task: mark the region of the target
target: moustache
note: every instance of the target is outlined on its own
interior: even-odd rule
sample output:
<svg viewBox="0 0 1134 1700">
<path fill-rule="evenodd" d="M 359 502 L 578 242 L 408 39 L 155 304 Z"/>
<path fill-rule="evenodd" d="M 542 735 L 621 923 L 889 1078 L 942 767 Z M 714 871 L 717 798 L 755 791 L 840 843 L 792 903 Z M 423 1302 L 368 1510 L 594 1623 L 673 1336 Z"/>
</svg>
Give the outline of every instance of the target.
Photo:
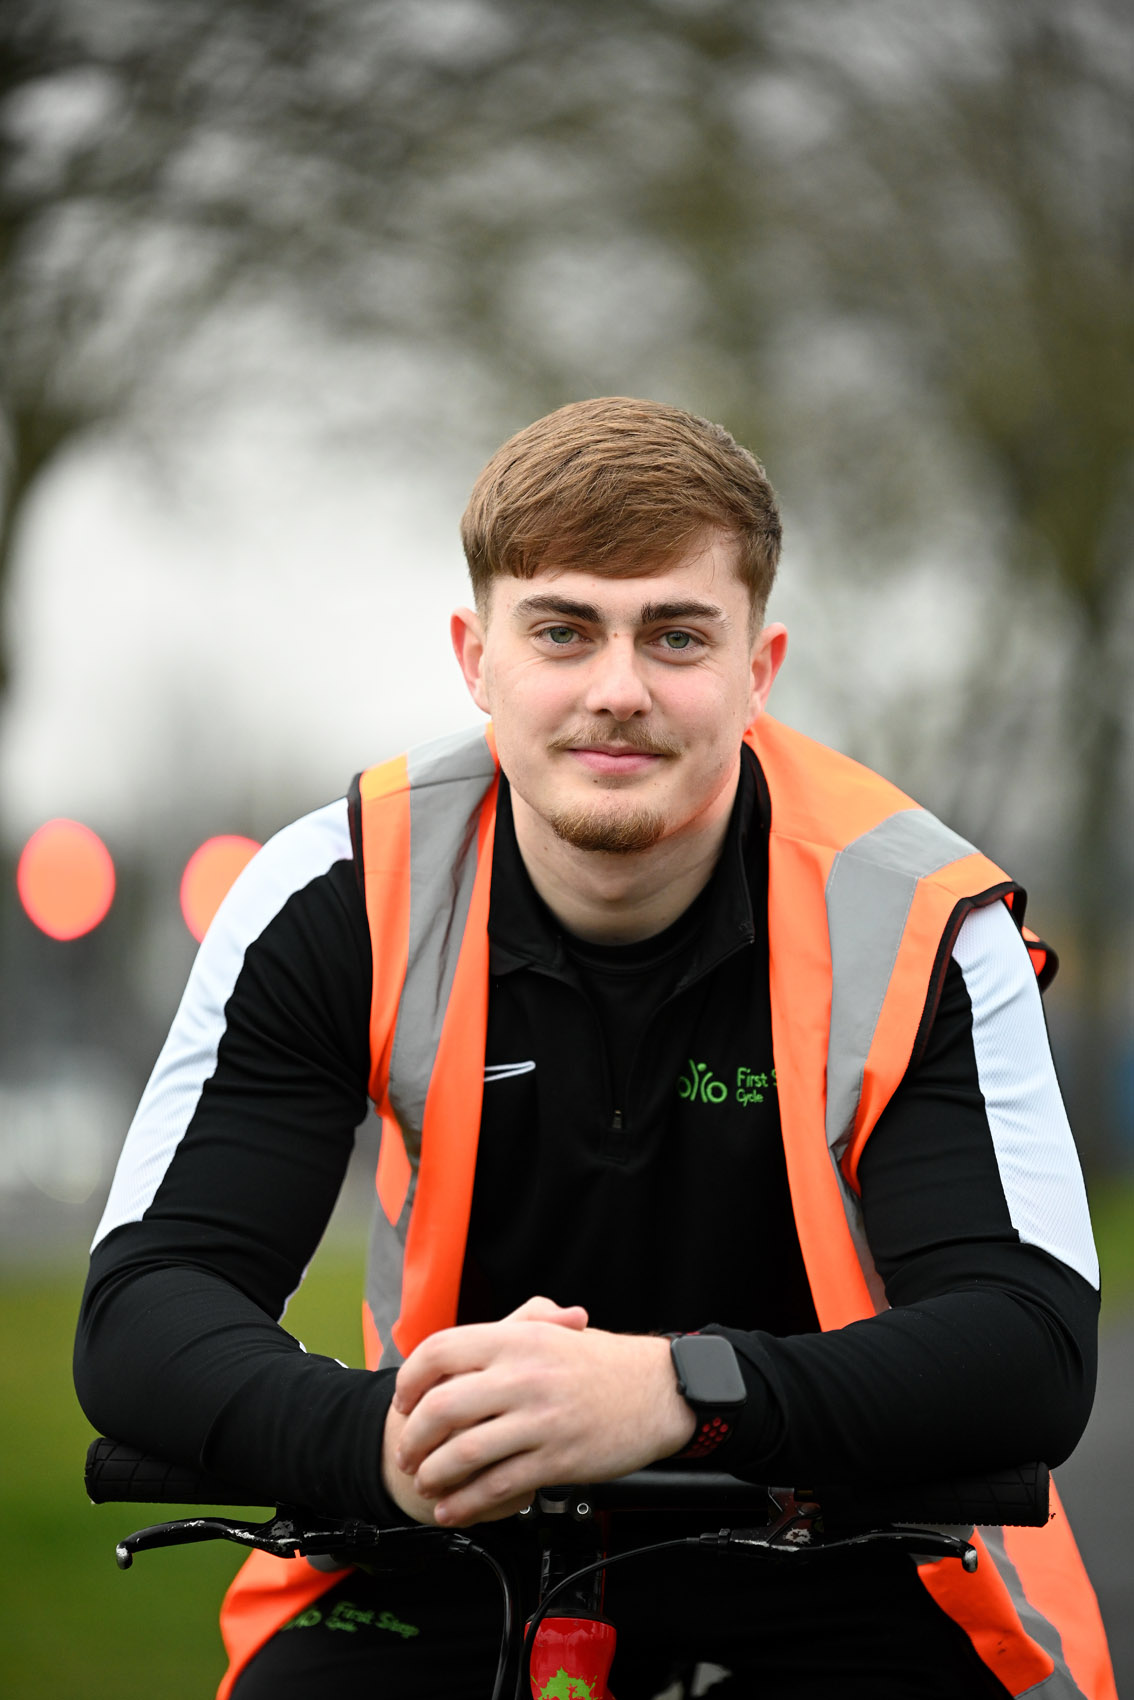
<svg viewBox="0 0 1134 1700">
<path fill-rule="evenodd" d="M 681 746 L 675 741 L 630 722 L 618 727 L 617 731 L 599 726 L 578 729 L 555 738 L 548 746 L 551 751 L 560 752 L 595 746 L 619 752 L 629 752 L 665 757 L 674 757 L 681 754 Z"/>
</svg>

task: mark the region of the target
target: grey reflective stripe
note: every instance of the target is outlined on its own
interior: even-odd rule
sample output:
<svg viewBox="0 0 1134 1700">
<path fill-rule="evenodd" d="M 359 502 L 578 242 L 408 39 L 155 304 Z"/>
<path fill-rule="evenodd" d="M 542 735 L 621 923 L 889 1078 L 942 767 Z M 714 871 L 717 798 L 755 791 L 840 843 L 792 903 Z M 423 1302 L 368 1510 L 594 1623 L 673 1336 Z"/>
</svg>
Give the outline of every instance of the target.
<svg viewBox="0 0 1134 1700">
<path fill-rule="evenodd" d="M 412 1174 L 397 1224 L 390 1224 L 380 1202 L 375 1203 L 367 1264 L 366 1297 L 383 1349 L 381 1367 L 395 1367 L 403 1361 L 391 1333 L 401 1309 L 406 1236 L 416 1191 L 425 1103 L 467 919 L 476 869 L 477 833 L 481 804 L 497 770 L 482 730 L 475 729 L 416 747 L 406 755 L 410 790 L 410 909 L 407 971 L 397 1014 L 388 1085 L 389 1100 L 400 1125 Z"/>
<path fill-rule="evenodd" d="M 1025 1593 L 1018 1574 L 1007 1553 L 1002 1529 L 998 1527 L 980 1529 L 980 1533 L 1002 1579 L 1025 1630 L 1055 1662 L 1055 1668 L 1049 1676 L 1025 1691 L 1020 1695 L 1039 1696 L 1044 1700 L 1086 1700 L 1083 1692 L 1073 1679 L 1065 1662 L 1061 1637 L 1057 1628 L 1030 1603 Z"/>
<path fill-rule="evenodd" d="M 844 1179 L 839 1164 L 851 1135 L 861 1095 L 865 1066 L 918 881 L 972 852 L 974 847 L 926 811 L 915 807 L 895 813 L 839 851 L 829 872 L 825 893 L 832 966 L 832 999 L 827 1062 L 826 1135 L 848 1225 L 876 1310 L 885 1309 L 887 1300 L 866 1239 L 859 1201 Z"/>
<path fill-rule="evenodd" d="M 861 1202 L 845 1179 L 834 1151 L 828 1151 L 841 1196 L 846 1220 L 859 1264 L 866 1282 L 875 1314 L 889 1308 L 883 1280 L 877 1271 L 866 1234 Z"/>
<path fill-rule="evenodd" d="M 402 1129 L 411 1166 L 416 1174 L 426 1097 L 465 927 L 476 869 L 476 842 L 480 805 L 497 772 L 482 729 L 474 729 L 414 748 L 407 756 L 410 791 L 410 911 L 408 964 L 391 1053 L 389 1097 Z"/>
<path fill-rule="evenodd" d="M 852 1130 L 861 1092 L 865 1065 L 918 881 L 974 852 L 974 847 L 926 811 L 914 807 L 894 814 L 836 854 L 827 880 L 826 899 L 833 979 L 827 1074 L 826 1128 L 828 1143 L 836 1157 L 841 1157 Z"/>
<path fill-rule="evenodd" d="M 376 1201 L 372 1222 L 368 1254 L 365 1287 L 366 1299 L 383 1347 L 381 1368 L 396 1367 L 404 1360 L 394 1341 L 392 1329 L 401 1309 L 405 1240 L 416 1182 L 416 1170 L 397 1224 L 390 1223 L 380 1203 Z"/>
</svg>

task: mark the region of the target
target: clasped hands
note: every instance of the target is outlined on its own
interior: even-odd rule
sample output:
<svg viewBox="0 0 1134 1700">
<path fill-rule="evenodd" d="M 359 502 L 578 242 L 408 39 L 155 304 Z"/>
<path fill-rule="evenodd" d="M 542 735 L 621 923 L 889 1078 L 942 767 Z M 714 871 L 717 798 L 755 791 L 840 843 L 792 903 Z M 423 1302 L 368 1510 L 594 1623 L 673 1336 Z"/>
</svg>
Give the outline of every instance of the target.
<svg viewBox="0 0 1134 1700">
<path fill-rule="evenodd" d="M 422 1342 L 400 1368 L 383 1438 L 383 1474 L 388 1493 L 415 1520 L 455 1527 L 507 1517 L 531 1505 L 536 1490 L 543 1485 L 611 1479 L 678 1452 L 693 1435 L 695 1416 L 678 1392 L 666 1338 L 620 1335 L 590 1328 L 585 1309 L 534 1297 L 501 1321 L 442 1330 Z"/>
</svg>

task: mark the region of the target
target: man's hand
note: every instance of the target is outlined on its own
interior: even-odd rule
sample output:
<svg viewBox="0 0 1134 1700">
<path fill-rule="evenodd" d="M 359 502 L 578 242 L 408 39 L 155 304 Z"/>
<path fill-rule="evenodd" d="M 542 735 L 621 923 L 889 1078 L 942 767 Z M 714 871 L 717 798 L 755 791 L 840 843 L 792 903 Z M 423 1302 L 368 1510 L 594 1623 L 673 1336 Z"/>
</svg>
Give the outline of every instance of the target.
<svg viewBox="0 0 1134 1700">
<path fill-rule="evenodd" d="M 679 1451 L 693 1435 L 694 1416 L 677 1391 L 667 1339 L 616 1335 L 589 1328 L 582 1307 L 562 1308 L 545 1299 L 533 1299 L 502 1321 L 443 1330 L 423 1342 L 400 1369 L 384 1442 L 384 1469 L 389 1490 L 402 1507 L 419 1520 L 457 1526 L 505 1517 L 529 1505 L 536 1489 L 546 1484 L 609 1479 Z"/>
<path fill-rule="evenodd" d="M 400 1377 L 399 1391 L 387 1415 L 383 1439 L 382 1460 L 383 1481 L 387 1491 L 404 1512 L 419 1523 L 435 1522 L 435 1498 L 426 1498 L 418 1491 L 413 1477 L 400 1467 L 401 1441 L 408 1419 L 399 1407 Z M 588 1318 L 582 1306 L 564 1308 L 547 1299 L 537 1297 L 528 1301 L 509 1316 L 506 1321 L 544 1321 L 579 1330 L 586 1329 Z M 517 1496 L 514 1501 L 503 1502 L 479 1520 L 499 1520 L 527 1508 L 534 1498 L 534 1489 Z"/>
</svg>

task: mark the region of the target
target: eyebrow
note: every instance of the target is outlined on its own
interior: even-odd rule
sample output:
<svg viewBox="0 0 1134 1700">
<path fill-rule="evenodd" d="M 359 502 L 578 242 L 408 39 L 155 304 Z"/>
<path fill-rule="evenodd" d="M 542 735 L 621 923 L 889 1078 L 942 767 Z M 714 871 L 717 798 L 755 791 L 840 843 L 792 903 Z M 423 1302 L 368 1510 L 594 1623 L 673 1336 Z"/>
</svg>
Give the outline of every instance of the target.
<svg viewBox="0 0 1134 1700">
<path fill-rule="evenodd" d="M 546 594 L 536 594 L 523 599 L 513 608 L 513 616 L 523 618 L 534 614 L 559 615 L 591 623 L 601 623 L 602 615 L 595 605 Z"/>
<path fill-rule="evenodd" d="M 639 626 L 646 627 L 666 622 L 691 619 L 707 620 L 717 624 L 727 624 L 728 616 L 719 605 L 688 599 L 643 604 L 638 621 Z M 555 615 L 593 624 L 604 624 L 604 615 L 596 605 L 549 594 L 538 594 L 522 599 L 513 610 L 514 617 L 523 618 L 533 615 Z"/>
<path fill-rule="evenodd" d="M 641 610 L 640 624 L 644 626 L 679 620 L 699 619 L 721 624 L 727 623 L 728 616 L 720 606 L 694 600 L 677 600 L 668 602 L 644 604 Z"/>
</svg>

